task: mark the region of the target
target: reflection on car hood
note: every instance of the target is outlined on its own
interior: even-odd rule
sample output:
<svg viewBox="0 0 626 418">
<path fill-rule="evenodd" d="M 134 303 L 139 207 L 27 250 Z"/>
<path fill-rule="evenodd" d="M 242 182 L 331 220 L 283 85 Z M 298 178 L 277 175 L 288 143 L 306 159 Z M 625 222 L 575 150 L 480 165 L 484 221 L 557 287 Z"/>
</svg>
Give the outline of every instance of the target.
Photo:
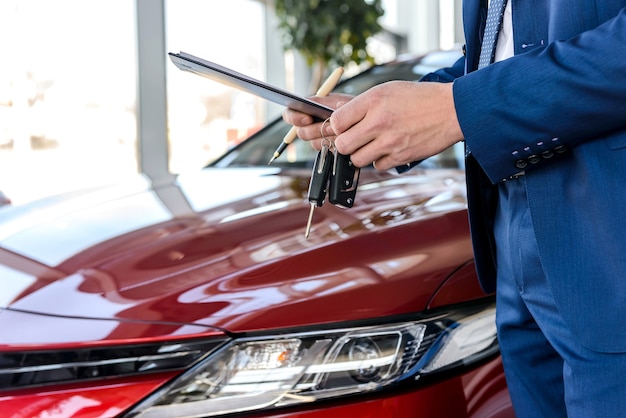
<svg viewBox="0 0 626 418">
<path fill-rule="evenodd" d="M 143 177 L 123 185 L 54 198 L 28 205 L 0 210 L 0 306 L 11 312 L 27 312 L 63 318 L 170 323 L 215 327 L 236 332 L 344 321 L 421 311 L 449 273 L 472 258 L 465 212 L 464 177 L 459 170 L 418 171 L 402 177 L 363 169 L 355 206 L 350 209 L 340 209 L 328 204 L 316 209 L 311 237 L 304 239 L 304 228 L 310 205 L 305 200 L 310 171 L 282 173 L 278 168 L 240 169 L 206 169 L 200 173 L 181 175 L 173 182 L 154 187 Z"/>
</svg>

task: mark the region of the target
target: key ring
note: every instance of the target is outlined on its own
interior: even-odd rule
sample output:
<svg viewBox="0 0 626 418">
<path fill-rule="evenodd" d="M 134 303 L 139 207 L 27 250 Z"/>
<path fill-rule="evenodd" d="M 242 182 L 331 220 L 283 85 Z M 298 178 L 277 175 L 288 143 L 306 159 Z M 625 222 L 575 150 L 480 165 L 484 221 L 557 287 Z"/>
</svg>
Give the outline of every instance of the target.
<svg viewBox="0 0 626 418">
<path fill-rule="evenodd" d="M 331 140 L 324 135 L 324 128 L 325 124 L 330 122 L 330 116 L 329 118 L 325 119 L 322 124 L 320 128 L 320 133 L 322 140 L 322 146 L 326 145 L 331 151 L 334 147 L 334 141 Z"/>
</svg>

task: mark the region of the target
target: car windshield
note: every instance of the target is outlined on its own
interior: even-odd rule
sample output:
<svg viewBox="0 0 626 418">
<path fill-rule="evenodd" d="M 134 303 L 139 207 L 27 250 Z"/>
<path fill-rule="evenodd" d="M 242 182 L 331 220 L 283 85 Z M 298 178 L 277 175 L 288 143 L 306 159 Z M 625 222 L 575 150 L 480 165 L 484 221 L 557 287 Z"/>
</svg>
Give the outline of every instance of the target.
<svg viewBox="0 0 626 418">
<path fill-rule="evenodd" d="M 334 91 L 354 95 L 358 94 L 378 84 L 393 80 L 417 80 L 427 73 L 442 67 L 452 65 L 459 56 L 458 51 L 448 51 L 428 55 L 423 58 L 406 59 L 386 64 L 375 66 L 339 84 Z M 210 164 L 209 167 L 252 167 L 267 166 L 275 151 L 290 128 L 282 119 L 278 118 Z M 294 141 L 287 148 L 282 155 L 273 162 L 271 166 L 285 168 L 312 168 L 316 152 L 306 141 Z M 462 163 L 458 147 L 453 147 L 421 163 L 420 166 L 426 168 L 442 168 L 459 167 Z"/>
</svg>

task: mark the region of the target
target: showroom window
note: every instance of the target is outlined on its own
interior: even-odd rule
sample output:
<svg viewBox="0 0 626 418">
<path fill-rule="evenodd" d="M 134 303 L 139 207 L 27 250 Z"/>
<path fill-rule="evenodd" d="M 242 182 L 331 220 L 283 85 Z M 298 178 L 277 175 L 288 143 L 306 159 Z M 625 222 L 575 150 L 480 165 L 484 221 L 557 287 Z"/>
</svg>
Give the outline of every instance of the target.
<svg viewBox="0 0 626 418">
<path fill-rule="evenodd" d="M 115 183 L 138 171 L 137 130 L 136 3 L 128 0 L 3 0 L 0 4 L 0 51 L 5 58 L 0 69 L 0 190 L 16 204 L 65 191 Z M 180 72 L 168 60 L 165 67 L 168 73 L 169 147 L 171 173 L 201 167 L 265 122 L 265 108 L 257 99 L 201 78 Z M 219 62 L 265 80 L 264 5 L 256 0 L 211 1 L 201 0 L 165 1 L 167 50 L 184 50 Z"/>
<path fill-rule="evenodd" d="M 0 69 L 0 190 L 16 204 L 63 192 L 124 181 L 129 175 L 142 171 L 152 178 L 200 168 L 283 111 L 281 107 L 176 68 L 165 55 L 170 51 L 182 51 L 197 55 L 300 94 L 308 94 L 308 74 L 302 59 L 283 51 L 273 14 L 268 10 L 271 0 L 0 0 L 0 52 L 4 56 Z M 440 47 L 436 33 L 440 29 L 450 30 L 432 16 L 438 16 L 449 26 L 452 19 L 444 10 L 460 9 L 460 0 L 418 3 L 386 0 L 385 26 L 403 39 L 404 46 L 397 50 L 382 43 L 376 48 L 385 60 L 402 50 L 428 51 Z M 157 93 L 157 106 L 146 106 L 145 90 Z M 164 125 L 166 107 L 168 128 L 146 134 L 142 129 Z M 151 76 L 164 71 L 164 86 L 155 86 Z M 137 10 L 149 11 L 142 14 L 149 30 L 138 27 Z M 152 51 L 148 59 L 141 59 L 145 51 Z"/>
<path fill-rule="evenodd" d="M 126 0 L 1 0 L 0 5 L 0 52 L 3 57 L 0 69 L 0 188 L 15 204 L 59 192 L 114 182 L 126 175 L 137 171 L 135 102 L 135 33 L 134 2 Z"/>
<path fill-rule="evenodd" d="M 261 127 L 265 120 L 265 101 L 254 96 L 187 72 L 180 71 L 167 60 L 167 83 L 169 142 L 170 157 L 169 168 L 173 173 L 200 168 Z M 231 68 L 260 80 L 265 80 L 265 27 L 264 5 L 255 0 L 210 1 L 202 0 L 176 0 L 166 2 L 165 18 L 167 50 L 174 52 L 186 52 Z"/>
</svg>

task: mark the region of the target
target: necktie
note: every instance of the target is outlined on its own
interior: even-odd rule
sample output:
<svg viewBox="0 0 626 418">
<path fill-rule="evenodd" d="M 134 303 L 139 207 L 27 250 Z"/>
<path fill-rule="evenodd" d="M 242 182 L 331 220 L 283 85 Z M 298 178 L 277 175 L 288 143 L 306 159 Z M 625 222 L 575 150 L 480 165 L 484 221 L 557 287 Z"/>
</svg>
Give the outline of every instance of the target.
<svg viewBox="0 0 626 418">
<path fill-rule="evenodd" d="M 495 55 L 496 44 L 502 21 L 507 0 L 490 0 L 481 49 L 478 67 L 480 69 L 492 63 Z"/>
</svg>

